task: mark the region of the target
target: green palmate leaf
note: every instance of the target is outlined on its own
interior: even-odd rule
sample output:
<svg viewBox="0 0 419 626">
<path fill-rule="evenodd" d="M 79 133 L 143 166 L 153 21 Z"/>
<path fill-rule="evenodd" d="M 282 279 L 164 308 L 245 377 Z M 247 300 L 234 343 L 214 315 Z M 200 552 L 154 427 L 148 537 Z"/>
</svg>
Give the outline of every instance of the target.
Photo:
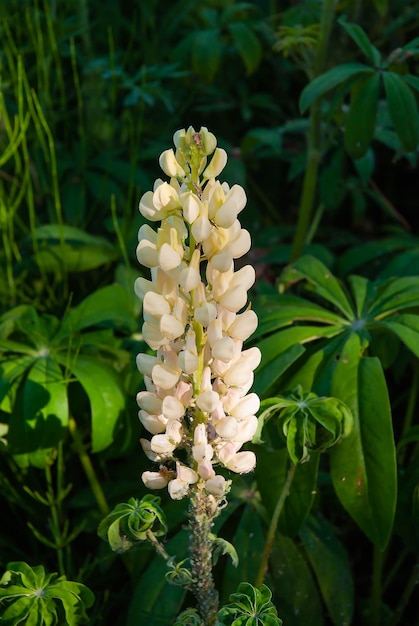
<svg viewBox="0 0 419 626">
<path fill-rule="evenodd" d="M 240 584 L 236 593 L 231 594 L 230 599 L 230 603 L 220 609 L 218 616 L 218 621 L 216 626 L 222 625 L 229 626 L 282 626 L 282 621 L 278 616 L 276 608 L 271 600 L 272 594 L 267 585 L 262 585 L 257 588 L 250 584 L 245 582 Z"/>
<path fill-rule="evenodd" d="M 419 142 L 419 119 L 418 106 L 414 96 L 411 90 L 399 75 L 393 72 L 384 72 L 383 78 L 390 115 L 395 129 L 404 148 L 409 152 L 415 150 Z"/>
<path fill-rule="evenodd" d="M 85 610 L 93 605 L 94 597 L 91 591 L 81 583 L 69 581 L 63 576 L 58 577 L 57 574 L 47 574 L 42 566 L 37 566 L 30 568 L 25 562 L 12 562 L 7 565 L 7 569 L 0 580 L 0 599 L 2 620 L 10 626 L 16 626 L 23 623 L 30 626 L 46 626 L 64 623 L 74 626 L 87 623 L 89 619 Z"/>
<path fill-rule="evenodd" d="M 193 41 L 192 56 L 192 66 L 195 72 L 209 82 L 213 79 L 219 68 L 221 58 L 222 46 L 220 39 L 220 31 L 217 27 L 209 29 L 196 31 Z"/>
<path fill-rule="evenodd" d="M 370 41 L 364 30 L 359 25 L 347 23 L 344 17 L 341 17 L 338 21 L 341 26 L 342 26 L 364 54 L 375 66 L 379 66 L 381 61 L 381 57 L 380 53 L 374 45 Z"/>
<path fill-rule="evenodd" d="M 381 325 L 385 328 L 396 334 L 399 339 L 419 358 L 419 316 L 417 315 L 402 314 L 381 322 Z"/>
<path fill-rule="evenodd" d="M 275 592 L 274 601 L 277 606 L 286 626 L 300 626 L 304 625 L 317 626 L 324 626 L 323 611 L 318 591 L 311 572 L 307 562 L 293 540 L 278 533 L 275 538 L 270 563 L 270 575 Z"/>
<path fill-rule="evenodd" d="M 367 78 L 358 88 L 354 88 L 351 106 L 346 118 L 345 123 L 344 143 L 347 151 L 350 156 L 355 159 L 359 159 L 365 155 L 372 141 L 374 135 L 380 82 L 380 75 L 377 73 Z"/>
<path fill-rule="evenodd" d="M 43 358 L 39 358 L 30 369 L 17 398 L 17 404 L 11 418 L 8 438 L 10 449 L 13 454 L 21 454 L 56 447 L 63 436 L 68 422 L 68 409 L 67 392 L 61 369 L 53 359 L 46 354 Z"/>
<path fill-rule="evenodd" d="M 419 247 L 411 247 L 413 248 L 400 253 L 388 263 L 378 276 L 381 278 L 387 278 L 397 276 L 401 277 L 412 276 L 417 276 L 418 272 L 417 269 L 419 266 Z M 406 243 L 404 247 L 409 246 Z M 412 245 L 417 246 L 417 243 Z"/>
<path fill-rule="evenodd" d="M 305 279 L 311 284 L 318 295 L 324 298 L 335 306 L 349 319 L 354 319 L 354 314 L 351 305 L 346 295 L 339 282 L 333 275 L 329 269 L 315 257 L 307 256 L 303 256 L 296 262 L 285 269 L 281 276 L 281 283 L 290 283 Z M 344 318 L 341 323 L 345 323 Z"/>
<path fill-rule="evenodd" d="M 367 306 L 371 298 L 373 299 L 376 294 L 376 291 L 367 279 L 359 276 L 351 275 L 348 280 L 355 305 L 357 318 L 360 318 L 364 315 L 366 306 Z"/>
<path fill-rule="evenodd" d="M 125 406 L 125 397 L 122 387 L 122 383 L 118 374 L 112 367 L 90 356 L 80 354 L 69 365 L 72 372 L 84 389 L 88 396 L 91 408 L 92 430 L 92 452 L 99 452 L 109 446 L 114 441 L 114 434 L 118 419 Z M 67 365 L 65 357 L 60 357 L 63 361 L 63 365 Z"/>
<path fill-rule="evenodd" d="M 77 228 L 65 225 L 50 224 L 39 227 L 34 232 L 39 245 L 39 249 L 34 255 L 34 260 L 41 269 L 47 272 L 67 271 L 72 272 L 76 271 L 81 272 L 90 270 L 111 262 L 117 257 L 117 249 L 104 238 L 91 235 Z"/>
<path fill-rule="evenodd" d="M 106 516 L 99 525 L 98 533 L 101 538 L 108 541 L 112 550 L 118 552 L 123 552 L 129 549 L 136 544 L 148 540 L 148 532 L 150 531 L 157 537 L 166 534 L 167 530 L 167 525 L 164 514 L 160 506 L 161 498 L 147 493 L 140 502 L 132 497 L 127 503 L 118 504 L 111 513 Z"/>
<path fill-rule="evenodd" d="M 148 626 L 166 626 L 173 623 L 181 608 L 186 592 L 182 587 L 169 584 L 165 577 L 167 570 L 166 562 L 161 558 L 155 558 L 143 573 L 138 582 L 132 594 L 127 619 L 126 626 L 137 626 L 142 623 Z M 164 547 L 169 554 L 175 554 L 179 557 L 187 552 L 189 541 L 187 532 L 182 531 L 172 538 Z"/>
<path fill-rule="evenodd" d="M 248 74 L 251 74 L 258 66 L 260 62 L 262 54 L 262 51 L 260 43 L 253 31 L 246 25 L 246 24 L 239 22 L 231 22 L 228 26 L 236 48 L 239 53 L 246 68 Z"/>
<path fill-rule="evenodd" d="M 277 355 L 264 361 L 263 355 L 261 364 L 256 371 L 255 382 L 253 388 L 256 393 L 260 396 L 265 395 L 277 382 L 281 375 L 304 353 L 304 349 L 299 343 L 286 348 L 282 351 L 278 346 Z M 272 338 L 272 341 L 279 344 L 280 338 Z M 263 349 L 267 348 L 267 344 L 263 344 Z"/>
<path fill-rule="evenodd" d="M 126 290 L 122 285 L 114 284 L 99 289 L 85 298 L 64 320 L 69 332 L 76 332 L 91 326 L 106 323 L 122 327 L 132 332 L 137 328 L 137 322 L 132 312 L 130 298 Z"/>
<path fill-rule="evenodd" d="M 333 68 L 316 78 L 306 86 L 301 94 L 299 102 L 300 113 L 304 113 L 315 100 L 337 86 L 358 75 L 374 74 L 374 70 L 364 64 L 356 63 L 348 63 Z"/>
<path fill-rule="evenodd" d="M 2 360 L 0 367 L 0 406 L 3 411 L 11 412 L 12 408 L 10 403 L 10 399 L 7 396 L 14 385 L 19 383 L 21 377 L 31 366 L 34 362 L 35 356 L 23 355 L 18 357 Z"/>
<path fill-rule="evenodd" d="M 234 535 L 233 542 L 238 554 L 238 563 L 236 567 L 229 559 L 226 564 L 223 584 L 222 587 L 222 601 L 226 602 L 230 594 L 236 590 L 241 581 L 246 580 L 253 582 L 256 576 L 258 570 L 264 547 L 265 539 L 260 517 L 255 508 L 250 505 L 246 505 L 244 509 Z"/>
<path fill-rule="evenodd" d="M 351 409 L 355 419 L 352 433 L 330 452 L 331 475 L 336 492 L 343 505 L 370 539 L 381 548 L 385 547 L 391 533 L 397 496 L 395 448 L 392 427 L 391 414 L 387 388 L 380 361 L 375 358 L 360 358 L 361 348 L 359 335 L 353 333 L 348 339 L 333 374 L 331 389 L 334 395 L 341 398 Z"/>
<path fill-rule="evenodd" d="M 335 626 L 350 626 L 352 622 L 354 606 L 354 588 L 348 555 L 344 547 L 335 535 L 333 527 L 323 519 L 310 517 L 301 529 L 300 534 L 307 556 L 314 571 L 324 600 L 331 618 Z"/>
</svg>

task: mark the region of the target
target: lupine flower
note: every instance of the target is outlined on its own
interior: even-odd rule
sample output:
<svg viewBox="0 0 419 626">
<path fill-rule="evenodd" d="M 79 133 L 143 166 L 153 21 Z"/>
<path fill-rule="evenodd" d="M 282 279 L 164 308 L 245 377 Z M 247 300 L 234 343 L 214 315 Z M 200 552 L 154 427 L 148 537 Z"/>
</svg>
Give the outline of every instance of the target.
<svg viewBox="0 0 419 626">
<path fill-rule="evenodd" d="M 156 180 L 153 191 L 146 192 L 140 200 L 139 209 L 144 217 L 158 225 L 156 229 L 144 224 L 139 230 L 137 256 L 140 263 L 150 269 L 150 279 L 137 278 L 135 292 L 143 301 L 143 338 L 156 355 L 141 354 L 137 355 L 137 365 L 144 378 L 146 390 L 138 393 L 139 419 L 153 437 L 141 440 L 145 454 L 160 466 L 158 470 L 143 472 L 143 482 L 151 489 L 167 488 L 171 497 L 177 500 L 187 495 L 191 485 L 199 484 L 217 500 L 222 500 L 230 483 L 215 471 L 219 464 L 234 472 L 245 473 L 254 469 L 256 460 L 253 452 L 241 450 L 243 444 L 251 440 L 256 430 L 259 399 L 255 393 L 249 393 L 253 383 L 253 372 L 262 358 L 258 348 L 243 349 L 243 343 L 257 328 L 257 316 L 247 305 L 247 292 L 255 281 L 255 270 L 250 264 L 235 272 L 234 260 L 243 256 L 250 249 L 250 234 L 240 226 L 238 216 L 246 204 L 246 192 L 238 185 L 229 186 L 216 180 L 228 160 L 225 151 L 216 147 L 216 137 L 203 126 L 198 133 L 191 127 L 175 132 L 174 139 L 175 149 L 164 150 L 158 162 L 170 181 Z"/>
</svg>

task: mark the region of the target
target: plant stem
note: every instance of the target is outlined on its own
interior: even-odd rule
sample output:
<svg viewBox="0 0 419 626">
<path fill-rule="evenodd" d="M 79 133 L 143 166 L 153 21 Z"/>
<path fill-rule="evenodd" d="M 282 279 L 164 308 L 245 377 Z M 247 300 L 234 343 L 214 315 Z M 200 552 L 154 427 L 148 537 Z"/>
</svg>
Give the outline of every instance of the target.
<svg viewBox="0 0 419 626">
<path fill-rule="evenodd" d="M 284 506 L 287 495 L 288 496 L 294 477 L 297 466 L 296 464 L 291 464 L 284 485 L 277 503 L 270 523 L 259 570 L 256 578 L 255 585 L 257 587 L 263 583 L 268 564 L 269 559 L 272 549 L 273 542 L 275 537 L 280 516 Z"/>
<path fill-rule="evenodd" d="M 58 504 L 60 493 L 56 498 L 53 487 L 51 471 L 50 465 L 46 464 L 45 468 L 45 472 L 47 488 L 47 497 L 49 504 L 51 515 L 51 529 L 54 539 L 56 547 L 59 575 L 65 575 L 64 558 L 62 540 L 63 539 L 60 526 L 60 517 L 58 508 Z"/>
<path fill-rule="evenodd" d="M 217 508 L 213 506 L 203 490 L 202 486 L 198 485 L 191 493 L 191 501 L 189 513 L 190 521 L 190 558 L 192 569 L 193 586 L 192 590 L 197 600 L 198 609 L 205 626 L 213 626 L 216 622 L 219 602 L 218 593 L 215 587 L 212 572 L 212 545 L 211 530 L 214 518 L 217 513 Z"/>
<path fill-rule="evenodd" d="M 389 621 L 389 626 L 396 626 L 400 623 L 400 619 L 409 600 L 411 595 L 416 587 L 419 583 L 419 561 L 413 566 L 412 573 L 405 587 L 403 592 L 399 603 L 394 613 L 390 622 Z"/>
<path fill-rule="evenodd" d="M 294 262 L 301 256 L 309 229 L 317 185 L 318 170 L 321 154 L 321 98 L 318 98 L 311 106 L 309 122 L 309 129 L 307 143 L 307 165 L 304 178 L 296 230 L 292 245 L 290 262 Z M 316 55 L 313 64 L 312 79 L 317 77 L 324 71 L 327 51 L 332 25 L 334 13 L 334 0 L 324 0 L 318 45 Z"/>
<path fill-rule="evenodd" d="M 108 504 L 105 496 L 97 477 L 89 455 L 88 454 L 78 431 L 77 424 L 73 417 L 70 417 L 69 422 L 69 429 L 74 441 L 76 450 L 91 488 L 99 509 L 101 513 L 105 516 L 110 512 L 110 508 Z"/>
<path fill-rule="evenodd" d="M 384 554 L 377 546 L 374 546 L 373 559 L 372 586 L 370 602 L 370 626 L 380 626 L 382 586 L 382 569 Z"/>
</svg>

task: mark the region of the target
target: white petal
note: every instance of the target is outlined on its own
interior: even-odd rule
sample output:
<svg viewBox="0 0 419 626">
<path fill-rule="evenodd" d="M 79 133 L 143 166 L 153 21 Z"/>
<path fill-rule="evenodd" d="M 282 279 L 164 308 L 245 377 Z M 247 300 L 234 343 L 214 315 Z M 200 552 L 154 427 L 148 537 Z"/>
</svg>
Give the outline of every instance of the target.
<svg viewBox="0 0 419 626">
<path fill-rule="evenodd" d="M 160 415 L 162 411 L 162 400 L 154 393 L 146 391 L 142 391 L 137 394 L 136 398 L 138 406 L 142 409 L 153 415 Z"/>
<path fill-rule="evenodd" d="M 215 220 L 218 225 L 224 228 L 228 228 L 231 227 L 237 218 L 238 213 L 246 206 L 246 195 L 244 189 L 237 184 L 232 187 L 227 195 L 226 199 L 222 206 L 217 212 Z"/>
<path fill-rule="evenodd" d="M 233 341 L 230 337 L 223 337 L 214 343 L 211 350 L 213 357 L 227 363 L 233 359 L 235 351 L 235 345 Z"/>
<path fill-rule="evenodd" d="M 239 340 L 244 341 L 250 337 L 256 329 L 258 324 L 258 319 L 256 313 L 252 310 L 249 310 L 237 315 L 234 321 L 228 329 L 228 334 L 232 337 Z"/>
<path fill-rule="evenodd" d="M 160 330 L 161 334 L 171 340 L 177 339 L 179 337 L 184 333 L 184 326 L 177 318 L 172 315 L 163 315 L 160 320 Z"/>
<path fill-rule="evenodd" d="M 165 432 L 166 428 L 165 419 L 156 415 L 152 415 L 141 409 L 138 413 L 139 418 L 141 422 L 147 431 L 155 435 L 159 433 Z"/>
<path fill-rule="evenodd" d="M 153 317 L 158 319 L 163 315 L 170 314 L 171 309 L 170 305 L 166 299 L 161 295 L 152 291 L 147 291 L 144 297 L 143 308 L 144 311 Z"/>
<path fill-rule="evenodd" d="M 145 471 L 142 475 L 142 480 L 145 486 L 150 489 L 160 489 L 166 487 L 168 483 L 168 480 L 158 472 Z"/>
<path fill-rule="evenodd" d="M 139 371 L 143 374 L 147 376 L 151 377 L 153 368 L 157 363 L 158 361 L 157 357 L 143 353 L 139 353 L 136 358 L 136 364 Z"/>
<path fill-rule="evenodd" d="M 188 494 L 189 488 L 189 484 L 179 479 L 175 479 L 170 481 L 168 485 L 168 491 L 171 498 L 176 500 L 180 500 Z"/>
<path fill-rule="evenodd" d="M 212 412 L 216 407 L 219 401 L 219 394 L 211 390 L 207 390 L 199 395 L 196 400 L 196 404 L 202 411 L 207 412 Z"/>
<path fill-rule="evenodd" d="M 239 426 L 235 418 L 231 417 L 225 417 L 218 421 L 215 427 L 218 434 L 221 437 L 228 440 L 234 440 L 239 430 Z"/>
<path fill-rule="evenodd" d="M 222 148 L 217 148 L 209 164 L 203 173 L 203 177 L 206 179 L 214 178 L 218 176 L 224 168 L 227 162 L 227 153 Z"/>
<path fill-rule="evenodd" d="M 220 305 L 232 312 L 237 312 L 245 306 L 247 302 L 247 290 L 240 285 L 233 286 L 235 287 L 230 287 L 220 299 Z"/>
<path fill-rule="evenodd" d="M 204 326 L 208 326 L 210 322 L 216 319 L 217 313 L 217 308 L 215 303 L 206 303 L 199 307 L 195 309 L 194 316 L 197 321 Z"/>
<path fill-rule="evenodd" d="M 181 200 L 182 207 L 183 211 L 183 215 L 186 221 L 191 224 L 199 217 L 201 207 L 200 202 L 196 195 L 192 191 L 182 195 Z"/>
<path fill-rule="evenodd" d="M 230 411 L 231 415 L 232 415 L 238 419 L 245 419 L 250 416 L 256 414 L 260 407 L 260 399 L 256 393 L 251 393 L 246 396 L 239 401 Z"/>
<path fill-rule="evenodd" d="M 154 452 L 161 454 L 165 454 L 167 455 L 172 453 L 176 449 L 176 444 L 174 444 L 168 439 L 167 435 L 163 434 L 157 434 L 152 437 L 150 442 L 151 448 Z"/>
<path fill-rule="evenodd" d="M 158 252 L 158 263 L 163 270 L 166 271 L 177 268 L 181 262 L 182 258 L 180 254 L 166 242 L 161 247 Z"/>
<path fill-rule="evenodd" d="M 163 389 L 170 389 L 175 386 L 179 379 L 180 375 L 180 370 L 174 369 L 164 363 L 157 363 L 152 370 L 152 377 L 154 384 Z"/>
<path fill-rule="evenodd" d="M 225 464 L 227 468 L 234 472 L 239 473 L 247 473 L 253 470 L 256 464 L 256 458 L 255 454 L 251 451 L 243 451 L 239 452 L 235 455 Z"/>
<path fill-rule="evenodd" d="M 239 428 L 238 432 L 234 438 L 235 441 L 243 443 L 251 441 L 258 428 L 258 420 L 256 416 L 253 415 L 248 418 L 239 422 Z"/>
<path fill-rule="evenodd" d="M 227 482 L 223 476 L 219 475 L 216 475 L 205 482 L 205 489 L 210 493 L 217 497 L 221 497 L 225 494 Z"/>
<path fill-rule="evenodd" d="M 161 411 L 166 418 L 170 420 L 183 418 L 185 412 L 185 408 L 183 404 L 179 400 L 173 396 L 166 396 L 163 400 L 161 407 Z"/>
</svg>

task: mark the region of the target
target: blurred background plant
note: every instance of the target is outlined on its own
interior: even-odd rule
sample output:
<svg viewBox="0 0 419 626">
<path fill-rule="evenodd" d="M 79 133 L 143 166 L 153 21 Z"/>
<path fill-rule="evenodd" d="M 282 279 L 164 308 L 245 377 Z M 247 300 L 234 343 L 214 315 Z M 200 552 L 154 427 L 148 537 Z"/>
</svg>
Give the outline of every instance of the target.
<svg viewBox="0 0 419 626">
<path fill-rule="evenodd" d="M 297 466 L 292 484 L 288 485 L 289 454 L 274 415 L 260 434 L 256 475 L 236 478 L 229 505 L 216 522 L 238 550 L 239 567 L 220 560 L 215 573 L 224 603 L 242 581 L 254 582 L 271 519 L 284 486 L 291 491 L 279 519 L 267 579 L 280 615 L 288 625 L 417 624 L 419 618 L 413 597 L 418 577 L 418 366 L 417 279 L 419 264 L 419 222 L 417 208 L 419 7 L 410 0 L 321 1 L 233 0 L 125 1 L 7 0 L 0 6 L 0 231 L 0 479 L 1 483 L 0 564 L 3 571 L 26 571 L 20 560 L 91 588 L 97 600 L 89 610 L 89 624 L 170 624 L 185 604 L 185 592 L 164 582 L 165 564 L 145 545 L 119 558 L 97 536 L 97 524 L 118 502 L 145 495 L 139 476 L 148 464 L 139 447 L 140 428 L 134 396 L 141 384 L 133 357 L 146 349 L 138 330 L 140 312 L 131 286 L 139 270 L 134 257 L 140 218 L 137 202 L 159 174 L 157 159 L 177 128 L 206 125 L 230 155 L 224 179 L 244 185 L 249 199 L 243 222 L 251 232 L 258 279 L 252 299 L 262 321 L 254 340 L 263 348 L 265 359 L 256 378 L 258 391 L 268 399 L 288 396 L 300 384 L 306 393 L 335 396 L 350 407 L 362 428 L 356 429 L 358 458 L 369 482 L 347 465 L 344 443 Z M 181 529 L 185 514 L 183 502 L 164 501 L 170 554 L 182 553 L 187 541 Z M 353 360 L 353 387 L 342 387 L 346 357 Z M 385 482 L 389 505 L 371 495 L 380 492 Z M 362 424 L 365 414 L 375 415 L 367 430 Z M 290 259 L 298 263 L 279 278 Z M 367 403 L 372 383 L 374 407 Z M 338 286 L 330 291 L 329 273 Z M 298 260 L 304 252 L 315 261 Z"/>
</svg>

